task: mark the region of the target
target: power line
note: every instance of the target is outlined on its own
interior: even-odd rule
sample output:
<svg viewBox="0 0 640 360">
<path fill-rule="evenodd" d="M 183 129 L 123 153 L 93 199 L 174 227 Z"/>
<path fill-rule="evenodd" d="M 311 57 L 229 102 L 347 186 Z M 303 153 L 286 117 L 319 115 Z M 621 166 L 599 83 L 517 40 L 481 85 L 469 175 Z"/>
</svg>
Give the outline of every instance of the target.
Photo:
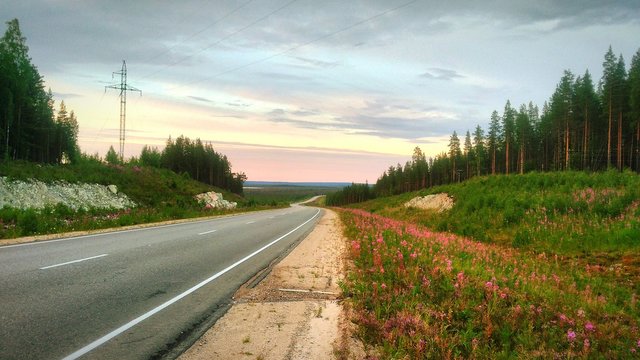
<svg viewBox="0 0 640 360">
<path fill-rule="evenodd" d="M 389 13 L 399 10 L 419 1 L 420 0 L 412 0 L 398 6 L 386 10 L 375 15 L 325 35 L 320 36 L 303 44 L 297 45 L 285 50 L 239 66 L 228 69 L 208 77 L 203 78 L 167 89 L 171 90 L 213 79 L 223 75 L 237 71 L 272 59 L 322 40 L 329 38 L 346 31 L 381 17 Z"/>
<path fill-rule="evenodd" d="M 241 28 L 223 37 L 211 44 L 201 49 L 196 52 L 181 59 L 143 77 L 137 80 L 145 79 L 153 76 L 168 68 L 179 64 L 206 50 L 207 50 L 236 35 L 246 30 L 260 22 L 281 11 L 295 2 L 299 0 L 291 0 L 278 8 L 272 11 L 256 20 Z"/>
<path fill-rule="evenodd" d="M 230 16 L 251 3 L 256 0 L 250 0 L 236 7 L 229 12 L 214 21 L 203 28 L 190 35 L 185 39 L 183 41 L 191 39 L 199 35 L 214 26 L 221 22 Z M 145 60 L 145 62 L 153 59 L 156 59 L 164 55 L 174 49 L 178 45 L 175 45 L 170 47 L 158 54 L 150 57 Z M 156 74 L 162 70 L 167 68 L 176 64 L 170 64 L 164 68 L 153 73 L 142 76 L 140 79 L 146 78 Z M 188 17 L 187 15 L 180 20 L 180 22 Z"/>
<path fill-rule="evenodd" d="M 138 89 L 127 84 L 127 72 L 126 63 L 123 59 L 121 71 L 112 73 L 112 78 L 114 74 L 115 75 L 120 75 L 120 84 L 116 84 L 110 85 L 105 86 L 105 92 L 109 88 L 120 90 L 120 138 L 119 136 L 120 143 L 119 156 L 122 163 L 124 160 L 124 153 L 125 133 L 126 111 L 126 95 L 127 91 L 133 91 L 140 92 L 140 95 L 142 95 L 142 91 Z"/>
</svg>

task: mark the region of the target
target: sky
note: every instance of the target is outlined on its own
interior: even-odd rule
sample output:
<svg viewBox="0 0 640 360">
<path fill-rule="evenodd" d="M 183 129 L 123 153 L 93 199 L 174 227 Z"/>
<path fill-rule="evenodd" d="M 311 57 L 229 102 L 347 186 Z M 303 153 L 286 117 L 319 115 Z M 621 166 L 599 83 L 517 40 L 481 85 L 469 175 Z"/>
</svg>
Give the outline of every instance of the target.
<svg viewBox="0 0 640 360">
<path fill-rule="evenodd" d="M 418 0 L 180 0 L 10 0 L 0 2 L 1 20 L 18 19 L 32 59 L 54 96 L 57 105 L 63 100 L 79 120 L 79 144 L 83 152 L 104 156 L 110 145 L 119 150 L 120 91 L 104 88 L 118 82 L 123 59 L 127 61 L 128 85 L 143 91 L 127 93 L 125 157 L 138 156 L 144 144 L 162 149 L 168 138 L 182 135 L 207 142 L 230 159 L 234 172 L 243 172 L 253 181 L 305 181 L 374 182 L 389 166 L 409 161 L 416 145 L 429 157 L 444 152 L 454 129 L 461 137 L 479 125 L 486 129 L 492 110 L 502 111 L 507 100 L 516 107 L 530 101 L 540 106 L 550 97 L 566 68 L 579 75 L 588 69 L 596 81 L 601 78 L 603 57 L 609 46 L 629 64 L 640 45 L 640 1 L 577 0 L 573 1 L 539 0 L 446 1 Z"/>
</svg>

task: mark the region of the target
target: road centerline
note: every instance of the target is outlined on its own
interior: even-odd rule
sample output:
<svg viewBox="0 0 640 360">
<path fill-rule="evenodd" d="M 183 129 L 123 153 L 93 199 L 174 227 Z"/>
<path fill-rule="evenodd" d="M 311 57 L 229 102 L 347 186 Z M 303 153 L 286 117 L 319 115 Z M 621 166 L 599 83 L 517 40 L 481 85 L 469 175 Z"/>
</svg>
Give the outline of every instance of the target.
<svg viewBox="0 0 640 360">
<path fill-rule="evenodd" d="M 199 289 L 260 253 L 301 228 L 314 219 L 320 214 L 319 208 L 316 213 L 310 218 L 288 232 L 239 260 L 180 294 L 162 304 L 143 314 L 78 350 L 67 356 L 62 360 L 67 360 L 76 359 L 88 353 L 112 339 L 125 332 L 136 325 Z"/>
<path fill-rule="evenodd" d="M 51 265 L 39 268 L 41 270 L 45 270 L 53 268 L 67 265 L 81 262 L 85 261 L 99 258 L 104 257 L 109 255 L 107 254 L 100 254 L 102 255 L 98 255 L 81 259 L 75 260 L 70 261 L 62 263 Z"/>
<path fill-rule="evenodd" d="M 213 230 L 207 231 L 197 234 L 200 235 L 204 235 L 212 233 L 218 231 L 215 229 Z"/>
</svg>

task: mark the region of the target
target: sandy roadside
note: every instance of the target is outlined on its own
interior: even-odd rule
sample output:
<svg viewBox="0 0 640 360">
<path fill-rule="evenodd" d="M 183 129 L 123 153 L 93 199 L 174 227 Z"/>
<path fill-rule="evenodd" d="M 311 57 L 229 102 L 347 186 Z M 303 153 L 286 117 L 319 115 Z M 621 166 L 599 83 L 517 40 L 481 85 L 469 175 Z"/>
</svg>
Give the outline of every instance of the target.
<svg viewBox="0 0 640 360">
<path fill-rule="evenodd" d="M 221 359 L 340 359 L 362 358 L 364 354 L 358 351 L 350 335 L 348 323 L 339 300 L 340 296 L 339 281 L 343 278 L 346 243 L 342 235 L 339 217 L 333 211 L 327 210 L 315 229 L 255 287 L 242 287 L 234 296 L 235 305 L 189 349 L 178 359 L 182 360 Z"/>
</svg>

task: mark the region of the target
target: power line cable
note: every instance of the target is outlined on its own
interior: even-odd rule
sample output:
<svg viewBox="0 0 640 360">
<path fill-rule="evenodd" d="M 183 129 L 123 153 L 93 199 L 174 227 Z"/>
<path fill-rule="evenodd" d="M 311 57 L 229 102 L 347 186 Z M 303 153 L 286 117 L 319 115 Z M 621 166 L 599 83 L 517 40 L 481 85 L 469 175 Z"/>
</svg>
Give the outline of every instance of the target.
<svg viewBox="0 0 640 360">
<path fill-rule="evenodd" d="M 256 20 L 241 28 L 235 31 L 207 46 L 190 55 L 187 56 L 156 71 L 149 74 L 136 80 L 140 80 L 145 79 L 153 76 L 161 72 L 170 67 L 177 65 L 210 48 L 217 45 L 226 40 L 246 30 L 260 22 L 281 11 L 292 4 L 299 0 L 291 0 L 278 8 L 272 11 Z"/>
<path fill-rule="evenodd" d="M 229 12 L 214 21 L 203 28 L 190 35 L 182 41 L 189 40 L 197 36 L 226 19 L 241 9 L 245 7 L 251 3 L 256 0 L 250 0 L 236 7 Z M 159 58 L 174 49 L 177 45 L 169 47 L 160 53 L 159 53 L 144 60 L 144 62 Z M 198 9 L 190 14 L 185 16 L 178 21 L 179 24 L 184 20 L 189 17 L 194 13 L 200 11 L 200 9 Z M 145 78 L 152 75 L 146 75 L 141 78 Z"/>
<path fill-rule="evenodd" d="M 368 22 L 372 21 L 389 13 L 399 10 L 419 1 L 420 0 L 412 0 L 402 4 L 393 8 L 388 9 L 375 15 L 325 35 L 320 36 L 305 43 L 297 45 L 285 50 L 239 66 L 228 69 L 208 77 L 203 78 L 182 84 L 174 87 L 168 88 L 168 90 L 172 90 L 191 85 L 216 78 L 226 74 L 234 72 L 269 60 L 309 45 L 316 42 L 332 37 L 340 33 L 344 32 Z"/>
</svg>

